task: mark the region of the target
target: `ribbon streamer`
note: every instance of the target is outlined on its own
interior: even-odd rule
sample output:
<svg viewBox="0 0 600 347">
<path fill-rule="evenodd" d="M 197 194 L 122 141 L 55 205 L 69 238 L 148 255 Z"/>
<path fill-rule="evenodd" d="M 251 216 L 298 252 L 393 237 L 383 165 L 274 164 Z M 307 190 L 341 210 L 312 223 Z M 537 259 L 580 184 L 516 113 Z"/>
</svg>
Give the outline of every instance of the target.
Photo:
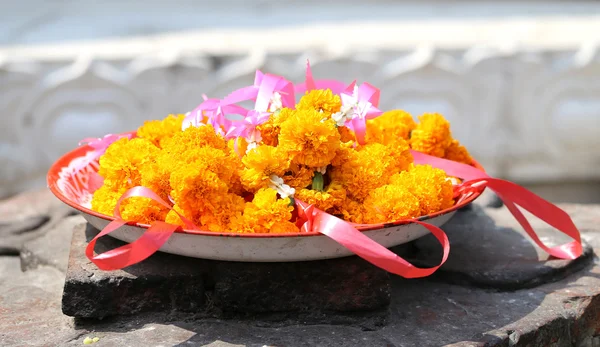
<svg viewBox="0 0 600 347">
<path fill-rule="evenodd" d="M 476 185 L 484 184 L 498 194 L 509 210 L 537 245 L 552 256 L 564 259 L 575 259 L 582 254 L 581 238 L 578 230 L 566 212 L 522 187 L 508 181 L 491 177 L 475 167 L 435 157 L 412 151 L 415 164 L 427 164 L 446 171 L 447 175 L 461 178 L 465 180 L 462 184 L 462 189 L 468 189 Z M 317 209 L 301 201 L 296 200 L 301 229 L 305 232 L 316 231 L 331 238 L 365 260 L 387 271 L 406 278 L 417 278 L 432 275 L 447 259 L 450 248 L 447 236 L 440 228 L 415 219 L 404 222 L 418 224 L 428 229 L 442 245 L 443 257 L 439 265 L 425 269 L 416 267 L 371 239 L 356 228 L 365 225 L 354 225 Z M 163 222 L 155 222 L 134 242 L 95 256 L 93 252 L 97 239 L 114 231 L 126 224 L 120 214 L 120 204 L 127 198 L 136 196 L 149 198 L 172 210 L 172 207 L 151 190 L 144 187 L 134 187 L 127 191 L 118 201 L 114 213 L 115 219 L 90 241 L 86 249 L 86 256 L 101 269 L 106 270 L 121 269 L 144 260 L 158 250 L 180 226 L 170 224 Z M 573 238 L 573 242 L 549 248 L 542 242 L 517 206 L 523 208 L 560 231 Z M 187 229 L 199 230 L 193 223 L 178 213 Z"/>
<path fill-rule="evenodd" d="M 497 194 L 515 218 L 537 245 L 549 254 L 557 258 L 568 259 L 577 259 L 582 253 L 582 248 L 580 234 L 577 228 L 567 213 L 561 209 L 517 184 L 501 179 L 491 177 L 484 172 L 468 165 L 444 159 L 431 156 L 411 150 L 415 164 L 427 164 L 445 171 L 447 175 L 465 179 L 463 186 L 467 187 L 474 184 L 483 183 Z M 521 207 L 558 230 L 572 238 L 573 242 L 553 247 L 548 247 L 541 241 L 526 218 L 517 206 Z"/>
<path fill-rule="evenodd" d="M 140 262 L 157 252 L 176 230 L 181 230 L 180 226 L 158 221 L 155 222 L 135 241 L 112 250 L 94 256 L 94 250 L 97 240 L 101 237 L 107 235 L 128 223 L 128 222 L 122 219 L 120 212 L 120 205 L 126 199 L 132 197 L 142 197 L 149 198 L 175 212 L 185 224 L 187 229 L 198 229 L 193 223 L 173 209 L 171 206 L 150 189 L 142 186 L 137 186 L 128 190 L 119 198 L 114 211 L 115 220 L 110 223 L 98 234 L 90 241 L 86 248 L 85 252 L 88 259 L 98 266 L 99 269 L 108 271 L 113 270 L 118 270 Z"/>
<path fill-rule="evenodd" d="M 346 89 L 346 85 L 342 82 L 335 80 L 319 80 L 315 81 L 313 78 L 312 71 L 310 65 L 310 63 L 307 59 L 307 65 L 305 77 L 305 82 L 294 85 L 296 95 L 297 94 L 303 94 L 312 90 L 317 89 L 329 89 L 335 94 L 339 94 Z"/>
</svg>

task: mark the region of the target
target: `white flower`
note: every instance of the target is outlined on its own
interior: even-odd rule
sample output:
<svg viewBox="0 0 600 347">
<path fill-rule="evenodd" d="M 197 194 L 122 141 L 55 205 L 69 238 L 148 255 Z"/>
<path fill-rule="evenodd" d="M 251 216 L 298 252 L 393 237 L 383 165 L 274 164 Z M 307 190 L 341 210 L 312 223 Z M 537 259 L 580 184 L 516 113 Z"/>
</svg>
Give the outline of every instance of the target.
<svg viewBox="0 0 600 347">
<path fill-rule="evenodd" d="M 271 97 L 271 104 L 269 108 L 269 112 L 273 112 L 279 109 L 283 108 L 281 96 L 278 92 L 276 92 L 273 95 L 272 99 Z"/>
<path fill-rule="evenodd" d="M 256 142 L 249 142 L 247 146 L 246 153 L 246 154 L 250 152 L 251 150 L 256 148 L 258 145 L 258 143 Z"/>
<path fill-rule="evenodd" d="M 344 126 L 345 122 L 354 118 L 354 105 L 344 105 L 346 106 L 342 106 L 341 111 L 336 113 L 332 114 L 332 118 L 336 123 L 338 127 L 343 126 Z"/>
<path fill-rule="evenodd" d="M 269 188 L 275 189 L 281 197 L 283 199 L 285 199 L 289 197 L 293 197 L 295 193 L 295 189 L 285 184 L 283 179 L 280 177 L 275 175 L 271 175 L 270 177 Z"/>
</svg>

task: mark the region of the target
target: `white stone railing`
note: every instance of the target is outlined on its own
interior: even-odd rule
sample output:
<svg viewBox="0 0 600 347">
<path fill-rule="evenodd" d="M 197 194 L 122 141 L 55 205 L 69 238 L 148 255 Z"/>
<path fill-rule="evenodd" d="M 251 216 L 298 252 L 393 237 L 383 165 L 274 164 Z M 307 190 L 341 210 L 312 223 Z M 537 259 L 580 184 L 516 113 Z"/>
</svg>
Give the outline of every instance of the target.
<svg viewBox="0 0 600 347">
<path fill-rule="evenodd" d="M 31 186 L 43 184 L 46 170 L 57 157 L 76 146 L 81 138 L 134 129 L 145 119 L 158 119 L 169 113 L 186 112 L 201 102 L 201 93 L 217 98 L 234 89 L 252 83 L 255 69 L 283 75 L 295 81 L 302 81 L 306 58 L 310 58 L 315 77 L 367 81 L 382 89 L 381 104 L 382 109 L 403 108 L 417 115 L 424 112 L 441 112 L 452 121 L 453 132 L 492 174 L 521 182 L 537 182 L 600 179 L 600 61 L 598 43 L 600 39 L 600 3 L 549 4 L 541 1 L 509 6 L 500 3 L 476 4 L 414 5 L 401 1 L 375 1 L 368 7 L 356 1 L 347 1 L 347 17 L 337 14 L 326 24 L 313 22 L 306 28 L 302 22 L 311 18 L 310 8 L 294 2 L 267 2 L 272 8 L 262 20 L 272 20 L 273 27 L 267 27 L 249 13 L 238 27 L 205 30 L 193 27 L 174 27 L 165 29 L 194 29 L 177 33 L 115 39 L 106 33 L 114 23 L 113 33 L 125 35 L 128 28 L 121 22 L 102 22 L 107 10 L 98 14 L 94 4 L 75 18 L 83 23 L 92 17 L 99 33 L 95 37 L 87 26 L 83 33 L 73 30 L 73 18 L 62 17 L 48 27 L 44 35 L 23 35 L 15 41 L 5 35 L 0 39 L 0 126 L 0 197 Z M 163 24 L 191 19 L 186 8 L 165 8 L 164 18 L 159 16 L 161 9 L 155 4 L 151 14 L 141 12 L 140 17 Z M 201 21 L 220 16 L 232 2 L 245 7 L 244 2 L 226 0 L 199 15 Z M 324 13 L 336 13 L 333 9 L 341 3 L 334 1 L 324 6 Z M 278 16 L 285 13 L 295 14 L 288 27 Z M 359 15 L 368 11 L 385 19 L 374 21 Z M 9 21 L 0 30 L 3 34 L 19 26 Z M 436 5 L 450 13 L 444 17 L 436 15 Z M 483 17 L 474 16 L 483 8 L 490 14 Z M 62 37 L 51 29 L 62 28 Z M 132 9 L 121 18 L 131 18 Z"/>
</svg>

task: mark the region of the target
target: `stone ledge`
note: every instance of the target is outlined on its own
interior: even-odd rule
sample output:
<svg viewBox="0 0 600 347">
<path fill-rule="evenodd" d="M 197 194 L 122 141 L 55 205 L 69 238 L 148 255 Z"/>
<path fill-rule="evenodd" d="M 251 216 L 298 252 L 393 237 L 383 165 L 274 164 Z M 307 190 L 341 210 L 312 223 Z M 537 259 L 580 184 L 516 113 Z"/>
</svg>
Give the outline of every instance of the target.
<svg viewBox="0 0 600 347">
<path fill-rule="evenodd" d="M 158 252 L 143 262 L 118 271 L 101 271 L 85 257 L 84 251 L 88 241 L 99 232 L 85 223 L 74 228 L 63 298 L 63 312 L 68 315 L 81 318 L 101 318 L 114 315 L 129 315 L 149 311 L 180 311 L 215 316 L 242 316 L 281 313 L 273 319 L 286 319 L 300 312 L 306 317 L 318 317 L 333 313 L 352 316 L 356 311 L 374 311 L 387 308 L 390 301 L 389 274 L 356 257 L 312 262 L 278 263 L 243 263 L 212 261 L 182 257 Z M 96 251 L 101 252 L 115 248 L 123 243 L 109 237 L 98 240 Z"/>
</svg>

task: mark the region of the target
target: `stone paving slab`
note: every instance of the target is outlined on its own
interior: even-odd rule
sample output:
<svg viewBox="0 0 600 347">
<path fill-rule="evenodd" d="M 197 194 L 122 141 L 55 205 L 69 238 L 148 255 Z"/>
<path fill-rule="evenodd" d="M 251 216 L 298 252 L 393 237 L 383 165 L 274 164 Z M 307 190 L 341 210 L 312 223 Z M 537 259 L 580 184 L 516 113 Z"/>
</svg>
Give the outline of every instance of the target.
<svg viewBox="0 0 600 347">
<path fill-rule="evenodd" d="M 499 290 L 513 290 L 533 287 L 565 277 L 589 265 L 593 260 L 594 254 L 591 246 L 585 242 L 583 255 L 574 261 L 552 258 L 535 244 L 519 225 L 511 222 L 513 218 L 506 209 L 486 209 L 475 205 L 468 209 L 458 211 L 449 223 L 442 227 L 447 234 L 451 245 L 451 249 L 448 260 L 432 278 L 451 283 L 477 286 Z M 439 263 L 441 253 L 439 243 L 432 235 L 428 235 L 414 242 L 415 249 L 412 261 L 423 266 L 432 266 Z M 538 222 L 536 230 L 542 240 L 552 246 L 569 241 L 570 238 Z"/>
<path fill-rule="evenodd" d="M 392 278 L 392 301 L 387 325 L 377 330 L 368 330 L 342 324 L 315 324 L 270 325 L 250 320 L 197 319 L 191 315 L 174 313 L 157 313 L 101 320 L 72 320 L 60 313 L 58 281 L 52 288 L 53 295 L 42 299 L 38 295 L 29 301 L 2 301 L 2 309 L 11 311 L 13 315 L 0 315 L 2 346 L 43 345 L 81 346 L 85 337 L 99 337 L 100 341 L 93 346 L 175 346 L 179 345 L 218 346 L 441 346 L 593 346 L 594 337 L 600 335 L 600 267 L 596 265 L 555 283 L 546 284 L 536 288 L 509 292 L 500 292 L 436 282 L 428 279 L 416 280 Z M 40 268 L 24 273 L 15 273 L 14 277 L 20 285 L 8 280 L 0 284 L 1 292 L 28 289 L 19 287 L 34 277 L 47 272 L 48 268 Z M 13 325 L 16 310 L 23 310 L 23 314 L 37 314 L 31 326 Z M 7 264 L 5 256 L 0 262 L 5 267 L 18 268 L 18 264 Z M 32 302 L 46 302 L 42 313 Z"/>
<path fill-rule="evenodd" d="M 600 266 L 597 259 L 582 268 L 574 268 L 548 283 L 529 288 L 502 291 L 444 278 L 434 277 L 413 281 L 391 276 L 391 301 L 386 313 L 385 324 L 355 324 L 343 320 L 326 323 L 316 320 L 296 321 L 241 318 L 220 319 L 184 312 L 141 313 L 135 316 L 108 318 L 101 320 L 75 320 L 61 313 L 61 297 L 65 278 L 62 272 L 51 266 L 25 267 L 27 271 L 22 273 L 20 258 L 13 256 L 0 256 L 0 346 L 82 346 L 85 338 L 98 336 L 100 340 L 92 346 L 174 346 L 181 345 L 220 346 L 511 346 L 600 346 Z M 560 205 L 571 215 L 583 233 L 583 237 L 597 253 L 600 249 L 600 205 L 571 205 Z M 499 228 L 518 229 L 505 209 L 485 208 L 484 212 Z M 425 248 L 414 243 L 404 250 L 414 254 L 416 259 L 425 259 Z M 457 232 L 447 229 L 455 252 L 459 247 Z M 19 221 L 8 214 L 0 215 L 0 226 L 11 225 L 7 220 Z M 526 253 L 533 263 L 535 259 L 545 259 L 535 250 Z M 33 228 L 31 232 L 41 235 L 50 231 Z M 531 220 L 535 228 L 544 228 L 544 224 Z M 549 241 L 560 241 L 555 235 L 548 233 Z M 462 210 L 469 213 L 478 213 L 473 207 Z M 6 205 L 0 202 L 0 211 L 7 211 Z M 11 239 L 21 244 L 16 249 L 21 250 L 22 239 Z M 462 256 L 470 250 L 465 247 Z M 522 243 L 531 245 L 528 239 Z"/>
<path fill-rule="evenodd" d="M 42 265 L 49 265 L 54 267 L 64 273 L 67 269 L 68 261 L 68 254 L 70 249 L 71 237 L 74 227 L 79 224 L 85 223 L 85 219 L 79 215 L 65 217 L 48 228 L 47 231 L 38 237 L 24 243 L 20 253 L 21 263 L 21 269 L 24 271 L 34 269 Z"/>
<path fill-rule="evenodd" d="M 58 200 L 49 190 L 45 189 L 25 193 L 11 198 L 0 201 L 0 255 L 18 255 L 25 242 L 32 240 L 44 234 L 57 223 L 65 217 L 69 215 L 74 214 L 74 210 Z"/>
<path fill-rule="evenodd" d="M 62 314 L 60 310 L 60 301 L 62 289 L 64 282 L 64 274 L 52 267 L 42 266 L 34 271 L 26 272 L 21 272 L 19 257 L 0 256 L 0 346 L 25 346 L 60 345 L 67 342 L 76 337 L 78 333 L 73 328 L 73 320 Z"/>
</svg>

